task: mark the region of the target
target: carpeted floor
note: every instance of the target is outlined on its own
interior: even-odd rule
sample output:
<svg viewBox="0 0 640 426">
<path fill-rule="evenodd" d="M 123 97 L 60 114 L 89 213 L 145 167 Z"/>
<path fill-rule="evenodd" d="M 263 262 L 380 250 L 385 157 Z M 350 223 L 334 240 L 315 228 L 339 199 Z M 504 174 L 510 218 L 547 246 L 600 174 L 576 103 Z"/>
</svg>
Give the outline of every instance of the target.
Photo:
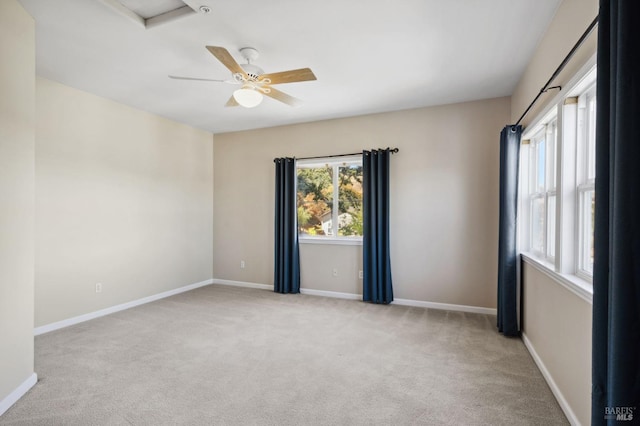
<svg viewBox="0 0 640 426">
<path fill-rule="evenodd" d="M 494 316 L 395 306 L 378 306 L 355 301 L 300 295 L 279 295 L 269 291 L 213 285 L 36 337 L 36 370 L 40 382 L 0 418 L 1 425 L 155 425 L 178 424 L 205 425 L 394 425 L 415 424 L 438 425 L 550 425 L 569 424 L 520 339 L 504 338 L 496 332 Z"/>
</svg>

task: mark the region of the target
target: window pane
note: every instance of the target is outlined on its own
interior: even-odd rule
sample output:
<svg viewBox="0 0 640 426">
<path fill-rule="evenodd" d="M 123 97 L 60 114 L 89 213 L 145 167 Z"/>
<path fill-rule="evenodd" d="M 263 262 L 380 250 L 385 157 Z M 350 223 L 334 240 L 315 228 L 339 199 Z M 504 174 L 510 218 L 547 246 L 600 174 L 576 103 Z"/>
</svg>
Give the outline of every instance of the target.
<svg viewBox="0 0 640 426">
<path fill-rule="evenodd" d="M 544 198 L 538 197 L 531 200 L 531 249 L 537 252 L 544 253 L 544 237 L 545 219 Z"/>
<path fill-rule="evenodd" d="M 536 144 L 536 149 L 537 153 L 536 158 L 536 175 L 535 192 L 545 192 L 545 163 L 546 159 L 545 146 L 545 140 L 543 139 Z"/>
<path fill-rule="evenodd" d="M 354 164 L 339 167 L 339 198 L 338 221 L 339 226 L 338 235 L 343 236 L 362 236 L 363 231 L 362 200 L 362 166 Z"/>
<path fill-rule="evenodd" d="M 529 187 L 529 194 L 536 193 L 536 160 L 537 150 L 536 145 L 532 143 L 528 151 L 528 170 L 529 174 L 527 182 Z"/>
<path fill-rule="evenodd" d="M 548 137 L 549 161 L 547 165 L 547 170 L 549 175 L 548 184 L 548 189 L 553 191 L 556 187 L 556 163 L 557 147 L 556 149 L 557 141 L 557 123 L 558 122 L 554 121 L 548 125 L 549 131 Z"/>
<path fill-rule="evenodd" d="M 556 205 L 556 195 L 549 195 L 548 198 L 547 221 L 547 257 L 555 257 L 555 241 L 556 223 L 555 219 Z"/>
<path fill-rule="evenodd" d="M 588 122 L 587 141 L 588 145 L 587 150 L 587 179 L 595 179 L 595 145 L 596 117 L 596 97 L 594 96 L 589 99 L 588 106 Z"/>
<path fill-rule="evenodd" d="M 581 193 L 580 220 L 580 269 L 592 275 L 593 269 L 594 241 L 593 239 L 594 227 L 595 195 L 595 190 L 588 190 Z"/>
<path fill-rule="evenodd" d="M 594 219 L 595 213 L 595 191 L 590 191 L 590 202 L 587 204 L 590 204 L 590 210 L 589 215 L 590 223 L 588 228 L 589 230 L 589 243 L 588 241 L 589 256 L 588 271 L 593 274 L 594 252 L 594 231 L 595 223 Z"/>
<path fill-rule="evenodd" d="M 315 235 L 333 235 L 332 219 L 333 191 L 333 169 L 329 167 L 323 168 L 299 168 L 297 171 L 297 200 L 298 226 L 300 234 Z"/>
</svg>

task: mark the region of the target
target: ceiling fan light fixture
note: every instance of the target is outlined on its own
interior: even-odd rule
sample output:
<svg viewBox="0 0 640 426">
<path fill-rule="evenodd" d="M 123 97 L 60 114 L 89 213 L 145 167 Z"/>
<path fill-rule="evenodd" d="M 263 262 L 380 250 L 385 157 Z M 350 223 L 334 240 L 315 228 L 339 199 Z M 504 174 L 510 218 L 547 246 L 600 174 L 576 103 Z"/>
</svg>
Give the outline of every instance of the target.
<svg viewBox="0 0 640 426">
<path fill-rule="evenodd" d="M 257 106 L 261 103 L 263 99 L 263 95 L 261 93 L 254 89 L 245 86 L 240 89 L 236 90 L 233 94 L 234 99 L 242 106 L 246 108 L 252 108 Z"/>
</svg>

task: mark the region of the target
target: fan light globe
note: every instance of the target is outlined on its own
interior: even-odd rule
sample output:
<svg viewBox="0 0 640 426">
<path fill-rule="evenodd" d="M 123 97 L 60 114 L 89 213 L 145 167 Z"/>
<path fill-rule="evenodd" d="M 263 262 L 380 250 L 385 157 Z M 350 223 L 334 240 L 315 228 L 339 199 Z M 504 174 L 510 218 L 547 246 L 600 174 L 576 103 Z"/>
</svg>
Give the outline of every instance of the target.
<svg viewBox="0 0 640 426">
<path fill-rule="evenodd" d="M 233 96 L 238 103 L 242 106 L 246 108 L 251 108 L 255 107 L 261 103 L 263 99 L 263 95 L 259 92 L 253 89 L 243 87 L 243 88 L 236 90 L 233 94 Z"/>
</svg>

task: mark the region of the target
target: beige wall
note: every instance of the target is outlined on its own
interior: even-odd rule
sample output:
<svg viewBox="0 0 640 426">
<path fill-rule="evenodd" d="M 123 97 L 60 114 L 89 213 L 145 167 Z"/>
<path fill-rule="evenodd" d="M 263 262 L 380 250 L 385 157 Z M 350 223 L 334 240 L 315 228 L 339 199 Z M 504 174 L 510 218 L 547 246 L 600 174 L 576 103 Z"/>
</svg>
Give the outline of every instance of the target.
<svg viewBox="0 0 640 426">
<path fill-rule="evenodd" d="M 223 279 L 268 284 L 273 284 L 273 241 L 274 157 L 287 156 L 299 157 L 357 152 L 378 147 L 398 147 L 401 151 L 391 158 L 391 250 L 395 298 L 495 308 L 497 253 L 499 132 L 509 119 L 509 98 L 500 98 L 481 101 L 225 134 L 215 135 L 215 206 L 214 277 Z M 356 274 L 361 267 L 361 246 L 305 245 L 301 247 L 302 288 L 360 294 L 362 285 Z M 339 269 L 337 278 L 330 275 L 333 268 Z M 246 269 L 240 269 L 240 260 L 246 261 Z"/>
<path fill-rule="evenodd" d="M 2 0 L 0 4 L 0 217 L 0 415 L 4 399 L 34 374 L 33 328 L 34 256 L 34 135 L 35 75 L 35 28 L 33 20 L 15 0 Z"/>
<path fill-rule="evenodd" d="M 523 332 L 535 350 L 580 424 L 586 425 L 590 424 L 591 378 L 591 353 L 592 305 L 568 290 L 529 264 L 524 262 L 523 271 Z"/>
<path fill-rule="evenodd" d="M 511 102 L 511 122 L 515 123 L 551 76 L 582 35 L 589 25 L 598 14 L 598 0 L 563 0 L 523 75 L 512 95 Z M 596 52 L 597 26 L 590 36 L 567 65 L 562 73 L 553 81 L 552 86 L 559 85 L 563 86 Z M 551 90 L 542 96 L 532 109 L 522 121 L 523 126 L 529 124 L 544 107 L 559 91 Z"/>
<path fill-rule="evenodd" d="M 35 324 L 40 326 L 209 279 L 212 275 L 213 167 L 213 135 L 44 79 L 37 78 L 36 185 Z M 95 283 L 103 283 L 102 293 L 95 293 Z"/>
<path fill-rule="evenodd" d="M 358 278 L 358 273 L 362 268 L 362 246 L 335 245 L 303 244 L 300 250 L 301 282 L 303 288 L 352 294 L 362 294 L 362 280 Z M 338 270 L 338 275 L 333 277 L 333 269 Z M 267 282 L 273 284 L 273 278 Z"/>
</svg>

